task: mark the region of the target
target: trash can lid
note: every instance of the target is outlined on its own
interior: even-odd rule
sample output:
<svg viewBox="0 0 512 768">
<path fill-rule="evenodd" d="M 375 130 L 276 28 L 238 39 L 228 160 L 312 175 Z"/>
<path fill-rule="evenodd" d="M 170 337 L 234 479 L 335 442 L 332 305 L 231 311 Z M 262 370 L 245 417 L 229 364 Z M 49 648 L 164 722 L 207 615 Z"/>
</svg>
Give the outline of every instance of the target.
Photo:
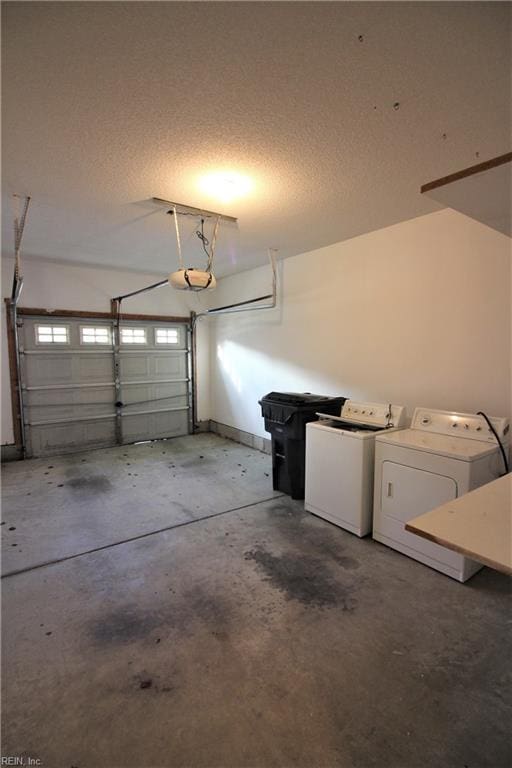
<svg viewBox="0 0 512 768">
<path fill-rule="evenodd" d="M 321 403 L 333 399 L 329 396 L 325 396 L 308 393 L 276 392 L 270 392 L 262 398 L 262 401 L 294 405 L 311 404 L 317 402 Z"/>
</svg>

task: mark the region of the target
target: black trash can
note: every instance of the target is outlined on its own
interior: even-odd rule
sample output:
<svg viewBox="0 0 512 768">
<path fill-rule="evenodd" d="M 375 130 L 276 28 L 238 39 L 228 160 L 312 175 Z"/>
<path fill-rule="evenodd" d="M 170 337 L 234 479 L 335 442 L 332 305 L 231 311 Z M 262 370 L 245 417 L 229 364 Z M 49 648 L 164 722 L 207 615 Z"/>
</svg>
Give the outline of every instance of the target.
<svg viewBox="0 0 512 768">
<path fill-rule="evenodd" d="M 270 392 L 259 401 L 265 422 L 265 430 L 271 433 L 272 445 L 272 461 L 273 489 L 282 491 L 295 499 L 303 499 L 305 482 L 305 449 L 306 423 L 317 420 L 316 411 L 339 416 L 346 397 L 329 397 L 306 393 Z"/>
</svg>

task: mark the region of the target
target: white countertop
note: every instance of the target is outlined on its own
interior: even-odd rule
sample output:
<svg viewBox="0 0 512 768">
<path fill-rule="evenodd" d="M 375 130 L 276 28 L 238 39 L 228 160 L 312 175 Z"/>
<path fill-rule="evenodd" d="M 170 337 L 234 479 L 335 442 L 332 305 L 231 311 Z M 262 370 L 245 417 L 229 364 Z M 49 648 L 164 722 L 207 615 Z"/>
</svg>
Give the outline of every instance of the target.
<svg viewBox="0 0 512 768">
<path fill-rule="evenodd" d="M 462 554 L 495 569 L 512 575 L 512 472 L 477 489 L 409 521 L 404 528 L 409 531 Z"/>
</svg>

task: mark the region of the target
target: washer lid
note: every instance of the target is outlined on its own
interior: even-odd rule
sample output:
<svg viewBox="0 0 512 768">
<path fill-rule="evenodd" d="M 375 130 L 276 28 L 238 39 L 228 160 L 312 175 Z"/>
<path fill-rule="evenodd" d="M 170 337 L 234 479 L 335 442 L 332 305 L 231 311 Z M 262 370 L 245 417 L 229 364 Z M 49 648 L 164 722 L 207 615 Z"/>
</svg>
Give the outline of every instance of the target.
<svg viewBox="0 0 512 768">
<path fill-rule="evenodd" d="M 359 426 L 337 419 L 330 419 L 325 415 L 324 419 L 319 421 L 309 422 L 306 425 L 306 430 L 321 430 L 337 434 L 341 437 L 343 436 L 360 439 L 374 439 L 378 433 L 389 430 L 371 428 Z"/>
<path fill-rule="evenodd" d="M 495 452 L 498 448 L 497 443 L 491 444 L 486 442 L 454 437 L 435 433 L 429 433 L 421 430 L 407 429 L 385 434 L 379 432 L 376 436 L 376 441 L 397 446 L 413 449 L 465 461 L 472 461 Z"/>
</svg>

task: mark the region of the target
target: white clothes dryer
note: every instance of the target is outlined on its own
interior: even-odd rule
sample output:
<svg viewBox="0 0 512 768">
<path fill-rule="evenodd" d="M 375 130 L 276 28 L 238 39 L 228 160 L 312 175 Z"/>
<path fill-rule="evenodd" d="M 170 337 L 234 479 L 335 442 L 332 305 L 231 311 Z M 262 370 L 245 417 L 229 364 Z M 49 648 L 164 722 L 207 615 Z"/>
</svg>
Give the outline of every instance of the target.
<svg viewBox="0 0 512 768">
<path fill-rule="evenodd" d="M 496 438 L 482 415 L 459 413 L 416 407 L 410 428 L 391 434 L 380 434 L 376 436 L 373 530 L 373 538 L 463 583 L 483 566 L 479 563 L 405 530 L 405 524 L 411 519 L 458 497 L 504 474 L 504 461 Z M 507 450 L 509 422 L 506 418 L 492 417 L 490 422 Z"/>
</svg>

